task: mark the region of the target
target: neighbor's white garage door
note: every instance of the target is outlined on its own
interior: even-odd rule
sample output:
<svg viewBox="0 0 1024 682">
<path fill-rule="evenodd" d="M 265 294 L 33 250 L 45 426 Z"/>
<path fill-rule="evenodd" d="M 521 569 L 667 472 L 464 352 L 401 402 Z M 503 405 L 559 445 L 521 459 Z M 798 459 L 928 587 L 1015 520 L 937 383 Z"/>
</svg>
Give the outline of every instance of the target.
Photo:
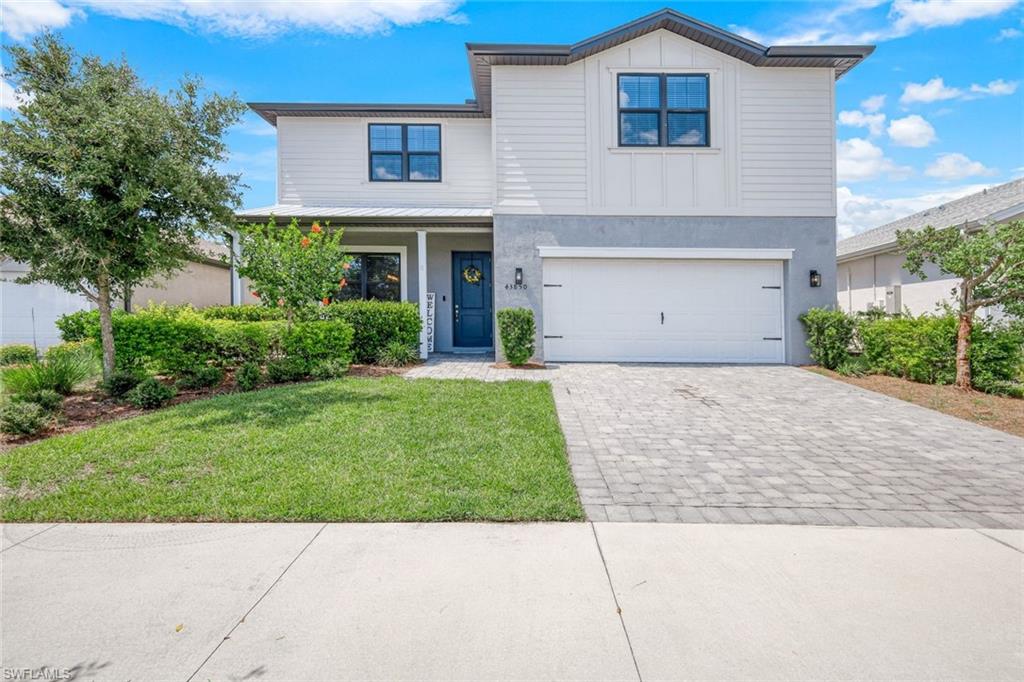
<svg viewBox="0 0 1024 682">
<path fill-rule="evenodd" d="M 544 356 L 546 360 L 608 361 L 784 363 L 782 275 L 782 262 L 769 260 L 687 260 L 544 258 L 543 320 Z"/>
</svg>

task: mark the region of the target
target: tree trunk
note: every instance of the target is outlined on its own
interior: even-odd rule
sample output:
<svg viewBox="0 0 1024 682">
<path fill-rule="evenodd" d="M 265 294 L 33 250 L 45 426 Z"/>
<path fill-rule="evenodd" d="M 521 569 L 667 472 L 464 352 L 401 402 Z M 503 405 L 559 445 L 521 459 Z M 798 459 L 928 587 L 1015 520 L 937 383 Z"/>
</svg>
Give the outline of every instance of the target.
<svg viewBox="0 0 1024 682">
<path fill-rule="evenodd" d="M 970 339 L 973 323 L 973 312 L 961 312 L 959 316 L 956 357 L 956 378 L 955 383 L 956 387 L 962 390 L 972 390 L 971 368 L 968 355 L 970 344 Z"/>
<path fill-rule="evenodd" d="M 103 378 L 108 380 L 114 371 L 115 363 L 115 352 L 112 322 L 111 299 L 111 290 L 109 276 L 105 273 L 101 273 L 97 279 L 97 302 L 99 310 L 101 338 L 103 357 Z"/>
</svg>

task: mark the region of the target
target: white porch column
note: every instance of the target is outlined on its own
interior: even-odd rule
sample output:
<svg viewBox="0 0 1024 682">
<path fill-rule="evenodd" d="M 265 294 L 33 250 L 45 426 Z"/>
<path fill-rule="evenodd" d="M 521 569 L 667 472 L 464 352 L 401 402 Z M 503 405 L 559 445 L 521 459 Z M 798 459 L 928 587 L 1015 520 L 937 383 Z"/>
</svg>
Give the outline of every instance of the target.
<svg viewBox="0 0 1024 682">
<path fill-rule="evenodd" d="M 418 291 L 419 295 L 419 306 L 421 321 L 420 344 L 420 359 L 427 359 L 428 355 L 427 326 L 427 259 L 426 238 L 427 234 L 425 230 L 417 230 Z"/>
<path fill-rule="evenodd" d="M 231 301 L 231 305 L 238 306 L 242 304 L 241 279 L 238 272 L 241 254 L 240 240 L 238 232 L 232 230 L 227 233 L 230 239 L 230 255 Z"/>
</svg>

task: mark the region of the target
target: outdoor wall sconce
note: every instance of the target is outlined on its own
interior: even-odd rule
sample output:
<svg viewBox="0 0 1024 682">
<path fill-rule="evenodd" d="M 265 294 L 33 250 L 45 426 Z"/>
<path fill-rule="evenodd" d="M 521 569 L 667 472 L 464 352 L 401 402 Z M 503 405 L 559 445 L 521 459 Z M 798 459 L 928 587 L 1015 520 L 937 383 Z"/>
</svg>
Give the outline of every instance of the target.
<svg viewBox="0 0 1024 682">
<path fill-rule="evenodd" d="M 523 268 L 515 268 L 515 275 L 514 279 L 515 285 L 519 286 L 523 284 Z"/>
<path fill-rule="evenodd" d="M 822 283 L 822 278 L 820 273 L 816 270 L 810 270 L 809 281 L 810 287 L 814 288 L 821 287 Z"/>
</svg>

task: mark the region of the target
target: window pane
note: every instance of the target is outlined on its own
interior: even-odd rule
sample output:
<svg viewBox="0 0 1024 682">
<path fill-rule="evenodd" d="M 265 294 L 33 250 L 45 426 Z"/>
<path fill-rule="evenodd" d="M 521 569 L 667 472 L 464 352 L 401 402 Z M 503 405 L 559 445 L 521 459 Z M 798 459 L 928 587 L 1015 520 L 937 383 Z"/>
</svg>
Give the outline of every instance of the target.
<svg viewBox="0 0 1024 682">
<path fill-rule="evenodd" d="M 435 125 L 410 125 L 407 129 L 407 143 L 409 152 L 440 152 L 440 127 Z"/>
<path fill-rule="evenodd" d="M 679 146 L 703 146 L 707 144 L 707 115 L 702 113 L 668 113 L 668 144 Z"/>
<path fill-rule="evenodd" d="M 677 108 L 684 109 L 707 109 L 707 86 L 708 82 L 706 76 L 667 76 L 667 106 L 671 109 Z"/>
<path fill-rule="evenodd" d="M 651 108 L 656 109 L 660 108 L 660 97 L 659 76 L 654 75 L 650 76 L 619 76 L 619 108 Z"/>
<path fill-rule="evenodd" d="M 432 154 L 416 154 L 409 156 L 409 179 L 415 181 L 440 180 L 440 156 Z"/>
<path fill-rule="evenodd" d="M 367 288 L 367 299 L 375 300 L 394 301 L 400 301 L 400 255 L 366 255 L 365 260 Z"/>
<path fill-rule="evenodd" d="M 356 255 L 351 257 L 349 267 L 345 272 L 345 276 L 337 294 L 334 300 L 353 300 L 362 298 L 362 256 Z"/>
<path fill-rule="evenodd" d="M 371 179 L 376 180 L 402 180 L 402 156 L 399 154 L 371 154 Z"/>
<path fill-rule="evenodd" d="M 392 125 L 372 124 L 370 127 L 370 147 L 371 151 L 402 151 L 402 130 L 400 125 Z"/>
<path fill-rule="evenodd" d="M 620 143 L 626 145 L 648 145 L 657 146 L 659 142 L 659 115 L 654 113 L 620 113 Z"/>
</svg>

